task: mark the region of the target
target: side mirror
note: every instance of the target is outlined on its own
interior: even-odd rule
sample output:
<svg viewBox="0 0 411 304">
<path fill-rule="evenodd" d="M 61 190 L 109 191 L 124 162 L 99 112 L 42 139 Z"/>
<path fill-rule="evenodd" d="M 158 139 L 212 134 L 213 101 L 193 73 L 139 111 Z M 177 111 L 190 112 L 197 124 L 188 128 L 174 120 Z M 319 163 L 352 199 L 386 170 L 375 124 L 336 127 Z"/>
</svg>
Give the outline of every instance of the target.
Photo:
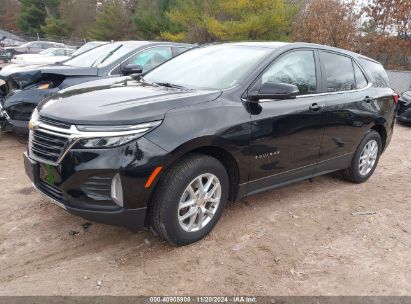
<svg viewBox="0 0 411 304">
<path fill-rule="evenodd" d="M 127 65 L 121 68 L 121 74 L 125 76 L 133 74 L 142 74 L 143 72 L 143 68 L 141 65 L 131 64 L 127 64 Z"/>
<path fill-rule="evenodd" d="M 300 93 L 298 87 L 292 84 L 269 82 L 265 82 L 260 88 L 258 92 L 249 92 L 248 98 L 252 102 L 258 102 L 262 99 L 294 99 Z"/>
</svg>

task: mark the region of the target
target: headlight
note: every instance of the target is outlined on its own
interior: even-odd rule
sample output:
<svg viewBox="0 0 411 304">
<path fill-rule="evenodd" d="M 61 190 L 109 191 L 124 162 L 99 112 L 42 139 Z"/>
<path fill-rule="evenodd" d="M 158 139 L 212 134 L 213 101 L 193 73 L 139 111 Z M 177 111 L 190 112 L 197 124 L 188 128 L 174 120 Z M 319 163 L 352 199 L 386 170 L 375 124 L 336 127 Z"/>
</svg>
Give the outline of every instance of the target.
<svg viewBox="0 0 411 304">
<path fill-rule="evenodd" d="M 37 108 L 35 108 L 35 109 L 32 113 L 29 123 L 29 129 L 34 129 L 32 128 L 38 124 L 39 117 L 39 114 Z"/>
<path fill-rule="evenodd" d="M 84 139 L 80 139 L 78 143 L 78 146 L 82 148 L 107 148 L 119 146 L 138 138 L 142 136 L 142 134 L 134 134 L 136 135 L 131 135 L 115 137 L 98 138 Z"/>
<path fill-rule="evenodd" d="M 75 126 L 79 132 L 78 140 L 74 148 L 110 148 L 120 146 L 143 136 L 161 124 L 161 120 L 152 122 L 135 125 L 111 126 Z"/>
</svg>

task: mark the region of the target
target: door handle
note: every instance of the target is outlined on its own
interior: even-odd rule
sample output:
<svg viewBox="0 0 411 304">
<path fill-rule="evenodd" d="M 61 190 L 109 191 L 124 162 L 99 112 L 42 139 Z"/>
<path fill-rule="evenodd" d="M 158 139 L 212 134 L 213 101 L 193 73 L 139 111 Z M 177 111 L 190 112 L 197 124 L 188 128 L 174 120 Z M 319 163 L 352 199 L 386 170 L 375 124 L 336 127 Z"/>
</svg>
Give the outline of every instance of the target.
<svg viewBox="0 0 411 304">
<path fill-rule="evenodd" d="M 321 109 L 322 107 L 322 106 L 316 103 L 314 103 L 308 108 L 313 111 L 317 111 Z"/>
<path fill-rule="evenodd" d="M 368 96 L 367 95 L 364 99 L 364 102 L 369 103 L 373 101 L 373 98 L 372 98 Z"/>
</svg>

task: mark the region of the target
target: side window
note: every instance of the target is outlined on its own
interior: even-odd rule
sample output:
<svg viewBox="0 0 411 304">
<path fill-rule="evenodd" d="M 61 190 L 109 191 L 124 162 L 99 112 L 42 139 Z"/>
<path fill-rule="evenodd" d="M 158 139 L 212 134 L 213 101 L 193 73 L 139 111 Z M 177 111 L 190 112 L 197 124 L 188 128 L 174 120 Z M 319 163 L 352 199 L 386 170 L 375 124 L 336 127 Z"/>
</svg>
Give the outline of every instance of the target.
<svg viewBox="0 0 411 304">
<path fill-rule="evenodd" d="M 64 56 L 65 54 L 65 50 L 59 49 L 57 51 L 56 49 L 53 53 L 53 55 L 58 56 Z"/>
<path fill-rule="evenodd" d="M 331 92 L 346 91 L 356 89 L 353 67 L 351 58 L 344 56 L 332 53 L 325 52 L 321 52 L 321 60 L 323 64 L 325 72 L 326 82 L 327 88 L 326 86 L 327 92 Z"/>
<path fill-rule="evenodd" d="M 295 51 L 282 56 L 277 60 L 266 70 L 262 76 L 262 84 L 267 82 L 284 83 L 296 85 L 300 91 L 300 95 L 312 94 L 317 92 L 317 86 L 315 64 L 314 55 L 313 51 L 305 50 L 300 51 Z"/>
<path fill-rule="evenodd" d="M 356 63 L 354 62 L 353 61 L 355 77 L 356 85 L 356 89 L 361 89 L 367 86 L 368 83 L 363 73 Z"/>
<path fill-rule="evenodd" d="M 172 58 L 172 52 L 171 47 L 155 47 L 144 51 L 140 52 L 134 56 L 129 59 L 125 64 L 135 64 L 143 66 L 143 72 L 146 72 L 152 69 L 166 61 Z"/>
<path fill-rule="evenodd" d="M 41 44 L 39 43 L 32 43 L 32 44 L 28 46 L 31 48 L 36 48 L 40 49 L 41 48 Z"/>
</svg>

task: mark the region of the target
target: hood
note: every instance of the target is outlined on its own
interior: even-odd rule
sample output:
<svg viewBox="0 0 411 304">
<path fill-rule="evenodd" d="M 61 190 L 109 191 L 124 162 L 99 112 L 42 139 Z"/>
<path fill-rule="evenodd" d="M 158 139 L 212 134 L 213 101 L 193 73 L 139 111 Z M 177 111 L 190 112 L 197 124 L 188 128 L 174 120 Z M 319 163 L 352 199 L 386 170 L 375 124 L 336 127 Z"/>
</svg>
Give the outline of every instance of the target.
<svg viewBox="0 0 411 304">
<path fill-rule="evenodd" d="M 82 67 L 68 66 L 60 64 L 56 64 L 54 65 L 32 65 L 16 66 L 0 71 L 0 79 L 7 80 L 11 78 L 15 81 L 22 87 L 35 82 L 43 77 L 43 75 L 50 75 L 73 76 L 97 76 L 98 72 L 98 68 L 92 67 Z"/>
<path fill-rule="evenodd" d="M 16 59 L 14 59 L 11 61 L 17 63 L 30 64 L 52 64 L 64 61 L 70 58 L 69 56 L 46 56 L 42 55 L 42 56 L 22 57 L 17 57 L 16 55 Z"/>
<path fill-rule="evenodd" d="M 52 119 L 69 123 L 74 124 L 112 125 L 129 124 L 134 124 L 163 119 L 167 111 L 176 108 L 200 103 L 214 100 L 220 96 L 221 91 L 217 90 L 209 91 L 185 90 L 156 86 L 135 81 L 129 77 L 116 77 L 90 82 L 86 84 L 76 86 L 63 90 L 44 101 L 38 106 L 39 114 Z"/>
</svg>

